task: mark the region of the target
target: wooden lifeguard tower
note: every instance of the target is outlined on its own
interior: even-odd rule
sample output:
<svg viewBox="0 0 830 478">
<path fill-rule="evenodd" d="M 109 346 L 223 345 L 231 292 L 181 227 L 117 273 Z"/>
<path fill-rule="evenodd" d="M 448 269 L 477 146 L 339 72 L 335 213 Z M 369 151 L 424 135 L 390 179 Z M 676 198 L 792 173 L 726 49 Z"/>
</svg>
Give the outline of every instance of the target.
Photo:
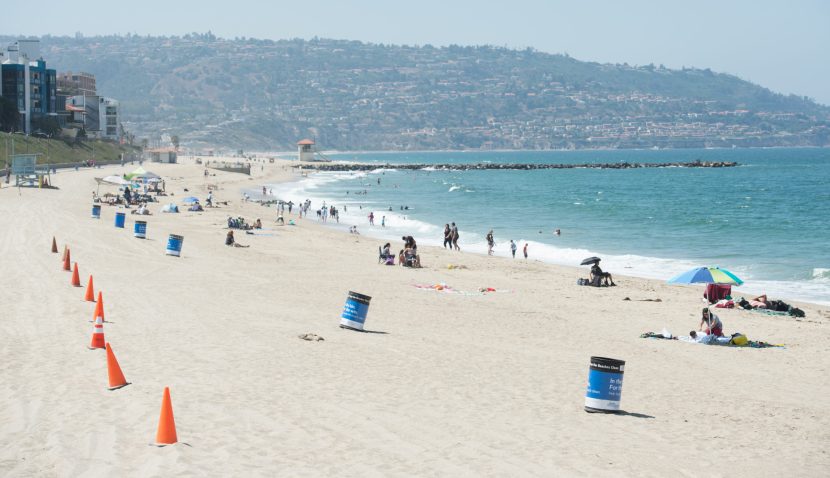
<svg viewBox="0 0 830 478">
<path fill-rule="evenodd" d="M 315 153 L 314 148 L 315 142 L 310 139 L 303 139 L 297 143 L 298 147 L 298 160 L 302 162 L 305 161 L 315 161 Z"/>
</svg>

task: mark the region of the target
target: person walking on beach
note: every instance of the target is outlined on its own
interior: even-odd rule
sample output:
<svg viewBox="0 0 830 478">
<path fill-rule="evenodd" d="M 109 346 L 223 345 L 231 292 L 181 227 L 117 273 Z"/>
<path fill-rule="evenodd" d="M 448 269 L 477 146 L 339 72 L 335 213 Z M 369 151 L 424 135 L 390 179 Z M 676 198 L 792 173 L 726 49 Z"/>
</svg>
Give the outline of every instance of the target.
<svg viewBox="0 0 830 478">
<path fill-rule="evenodd" d="M 523 248 L 523 252 L 525 260 L 529 259 L 528 258 L 528 243 L 525 243 L 524 247 Z"/>
<path fill-rule="evenodd" d="M 368 216 L 369 222 L 369 224 L 373 226 L 374 224 L 374 216 L 373 212 L 370 212 Z"/>
<path fill-rule="evenodd" d="M 386 215 L 382 216 L 381 225 L 381 226 L 385 228 L 385 216 Z"/>
<path fill-rule="evenodd" d="M 445 224 L 444 233 L 444 238 L 443 245 L 445 249 L 449 246 L 451 250 L 452 248 L 451 229 L 449 225 L 450 224 Z"/>
<path fill-rule="evenodd" d="M 451 224 L 451 241 L 452 247 L 455 251 L 459 251 L 460 253 L 460 247 L 458 246 L 459 232 L 457 227 L 455 223 L 453 221 Z"/>
<path fill-rule="evenodd" d="M 493 249 L 495 244 L 493 236 L 493 233 L 492 228 L 488 233 L 486 237 L 487 242 L 488 246 L 488 255 L 493 255 Z"/>
<path fill-rule="evenodd" d="M 516 252 L 517 250 L 517 246 L 515 242 L 511 239 L 510 242 L 510 247 L 513 259 L 515 259 Z"/>
</svg>

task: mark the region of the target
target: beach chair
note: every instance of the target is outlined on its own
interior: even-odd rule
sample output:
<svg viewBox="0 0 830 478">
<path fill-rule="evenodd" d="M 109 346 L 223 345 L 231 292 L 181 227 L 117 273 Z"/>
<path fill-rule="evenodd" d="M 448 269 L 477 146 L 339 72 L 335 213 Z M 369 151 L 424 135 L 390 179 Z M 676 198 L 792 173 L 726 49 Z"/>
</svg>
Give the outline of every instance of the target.
<svg viewBox="0 0 830 478">
<path fill-rule="evenodd" d="M 383 254 L 381 246 L 378 247 L 379 251 L 378 262 L 379 264 L 388 265 L 394 265 L 394 257 L 396 257 L 392 254 Z"/>
</svg>

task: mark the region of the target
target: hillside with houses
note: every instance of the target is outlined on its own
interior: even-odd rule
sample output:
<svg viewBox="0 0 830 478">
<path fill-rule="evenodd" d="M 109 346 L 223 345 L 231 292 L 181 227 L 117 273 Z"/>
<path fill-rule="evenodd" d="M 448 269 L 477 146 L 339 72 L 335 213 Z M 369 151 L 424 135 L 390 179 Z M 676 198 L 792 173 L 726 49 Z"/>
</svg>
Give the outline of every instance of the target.
<svg viewBox="0 0 830 478">
<path fill-rule="evenodd" d="M 293 150 L 297 138 L 313 137 L 320 149 L 360 150 L 644 148 L 810 146 L 830 146 L 830 108 L 803 97 L 781 95 L 731 75 L 695 68 L 671 69 L 653 65 L 601 64 L 576 60 L 567 55 L 492 47 L 450 47 L 382 45 L 340 40 L 291 40 L 221 39 L 209 33 L 173 37 L 117 36 L 95 37 L 40 37 L 42 54 L 55 68 L 94 72 L 99 88 L 120 100 L 121 119 L 138 138 L 177 134 L 183 145 L 195 147 L 214 146 Z"/>
</svg>

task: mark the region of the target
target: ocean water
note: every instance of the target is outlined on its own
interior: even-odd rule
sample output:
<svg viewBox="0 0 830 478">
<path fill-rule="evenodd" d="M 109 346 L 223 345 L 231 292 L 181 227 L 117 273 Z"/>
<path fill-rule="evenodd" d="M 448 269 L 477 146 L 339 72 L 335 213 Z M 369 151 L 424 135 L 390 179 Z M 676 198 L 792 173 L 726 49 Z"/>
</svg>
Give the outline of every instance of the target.
<svg viewBox="0 0 830 478">
<path fill-rule="evenodd" d="M 399 241 L 403 234 L 412 234 L 420 244 L 442 244 L 444 224 L 454 221 L 459 226 L 462 252 L 486 253 L 485 233 L 492 228 L 496 241 L 496 255 L 509 256 L 509 239 L 516 241 L 520 250 L 527 242 L 530 259 L 576 266 L 584 257 L 599 255 L 604 269 L 613 273 L 662 279 L 699 265 L 718 266 L 731 270 L 747 282 L 737 293 L 766 292 L 778 298 L 830 304 L 830 149 L 737 149 L 723 150 L 371 153 L 329 155 L 332 160 L 378 163 L 378 169 L 365 173 L 314 173 L 297 182 L 270 186 L 278 198 L 297 202 L 311 198 L 313 210 L 325 202 L 341 209 L 340 228 L 357 225 L 360 233 Z M 501 163 L 676 162 L 697 160 L 740 162 L 739 168 L 663 168 L 620 170 L 579 169 L 522 171 L 403 171 L 394 169 L 394 163 Z M 377 226 L 369 228 L 367 214 L 373 210 Z M 384 215 L 388 227 L 379 226 Z"/>
</svg>

